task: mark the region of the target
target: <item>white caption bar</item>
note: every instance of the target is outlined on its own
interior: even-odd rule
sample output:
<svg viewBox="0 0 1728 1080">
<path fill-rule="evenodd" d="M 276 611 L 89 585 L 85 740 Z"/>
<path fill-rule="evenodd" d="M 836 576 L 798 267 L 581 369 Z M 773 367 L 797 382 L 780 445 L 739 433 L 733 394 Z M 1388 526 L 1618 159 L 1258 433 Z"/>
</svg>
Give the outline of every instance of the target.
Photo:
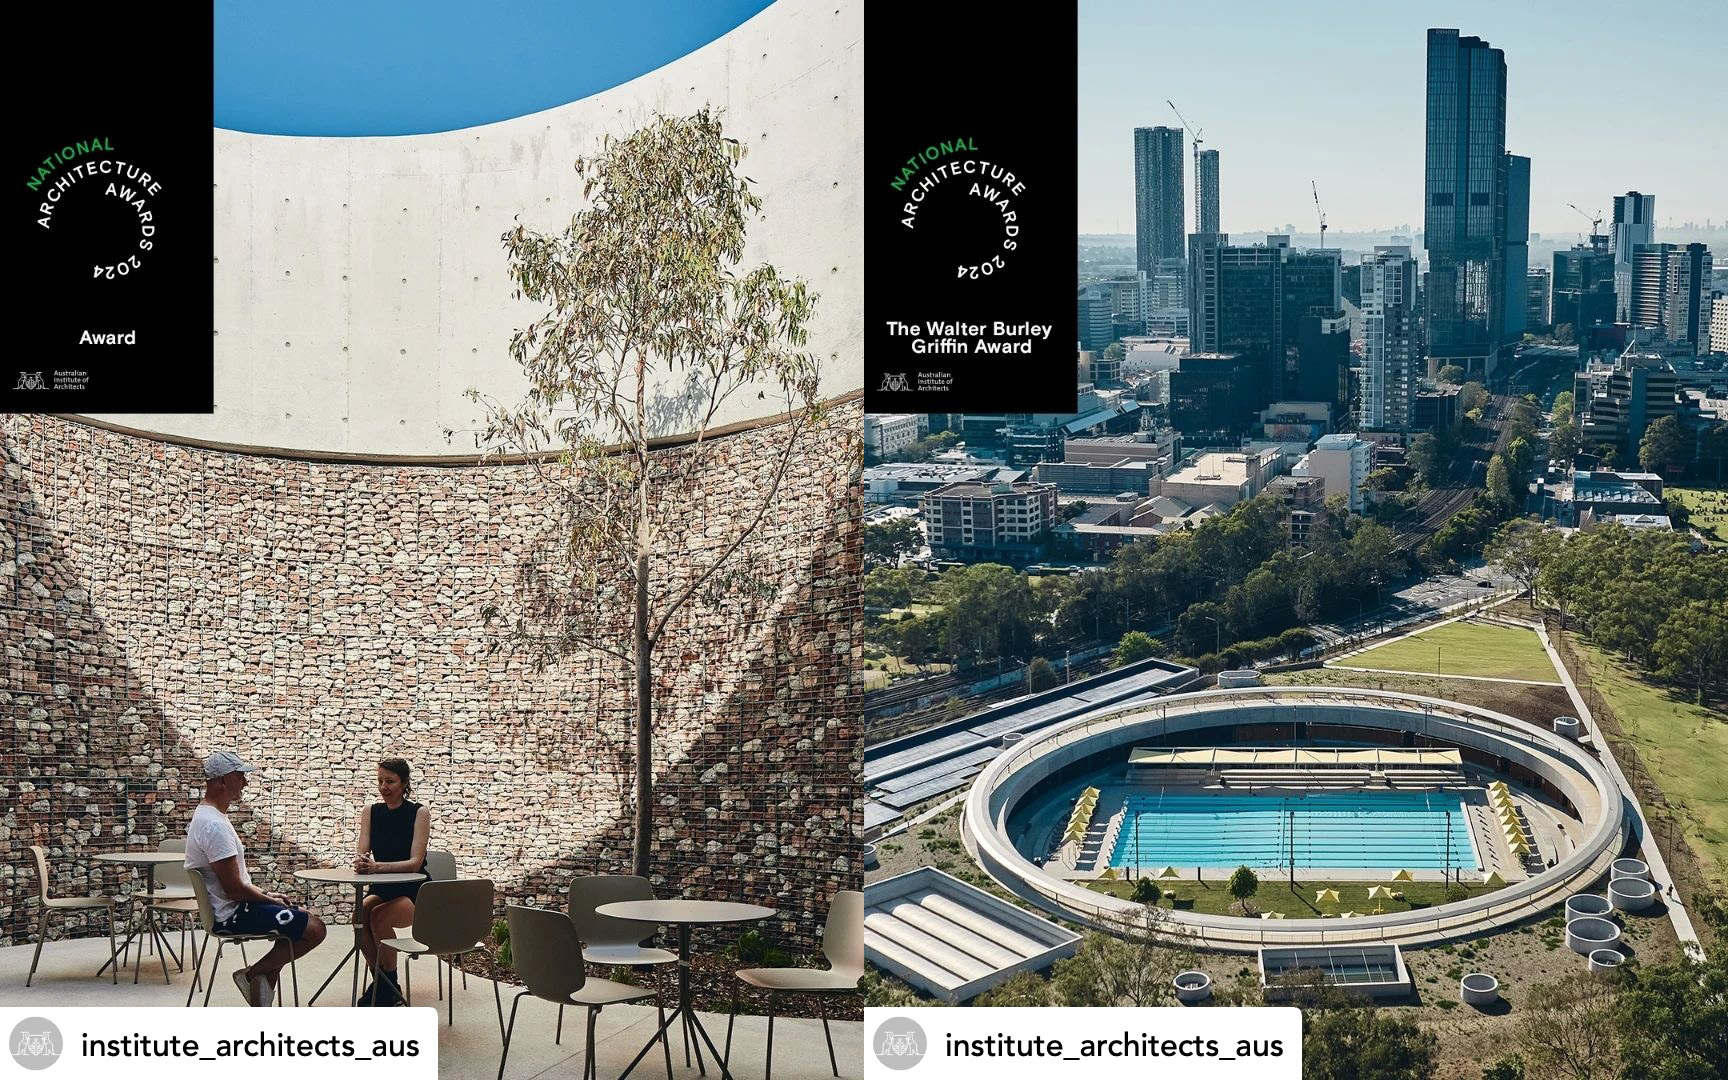
<svg viewBox="0 0 1728 1080">
<path fill-rule="evenodd" d="M 435 1080 L 438 1054 L 436 1010 L 428 1008 L 369 1009 L 121 1008 L 77 1007 L 0 1008 L 0 1034 L 5 1034 L 5 1052 L 22 1071 L 43 1071 L 48 1080 L 112 1079 L 118 1068 L 130 1080 L 245 1077 L 249 1080 L 298 1080 L 314 1073 L 322 1080 L 373 1078 L 387 1080 Z M 16 1069 L 0 1066 L 7 1076 L 23 1075 Z"/>
<path fill-rule="evenodd" d="M 1141 1075 L 1188 1080 L 1301 1080 L 1302 1018 L 1297 1008 L 978 1008 L 934 1007 L 907 1009 L 866 1008 L 865 1080 L 972 1080 L 984 1074 L 995 1080 L 1095 1080 L 1099 1075 Z"/>
</svg>

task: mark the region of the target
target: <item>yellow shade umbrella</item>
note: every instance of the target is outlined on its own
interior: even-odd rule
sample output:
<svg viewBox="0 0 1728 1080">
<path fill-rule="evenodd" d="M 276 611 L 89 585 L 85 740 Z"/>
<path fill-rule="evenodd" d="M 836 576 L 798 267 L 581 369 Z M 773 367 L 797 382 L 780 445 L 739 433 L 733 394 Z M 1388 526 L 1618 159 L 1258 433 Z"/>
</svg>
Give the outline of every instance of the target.
<svg viewBox="0 0 1728 1080">
<path fill-rule="evenodd" d="M 1376 885 L 1369 888 L 1367 894 L 1369 899 L 1380 897 L 1389 898 L 1393 895 L 1392 891 L 1389 887 Z"/>
<path fill-rule="evenodd" d="M 1413 882 L 1413 876 L 1409 870 L 1405 869 L 1400 869 L 1392 876 L 1391 880 L 1398 882 Z"/>
<path fill-rule="evenodd" d="M 1114 867 L 1107 867 L 1099 876 L 1101 880 L 1116 880 L 1118 875 Z"/>
<path fill-rule="evenodd" d="M 1100 796 L 1100 789 L 1093 787 L 1087 787 L 1082 793 L 1082 798 L 1089 797 L 1095 800 Z"/>
<path fill-rule="evenodd" d="M 1360 913 L 1353 911 L 1346 911 L 1341 913 L 1340 918 L 1350 918 L 1359 917 Z"/>
<path fill-rule="evenodd" d="M 1271 920 L 1275 919 L 1280 920 L 1287 918 L 1282 912 L 1263 912 L 1260 917 L 1264 920 Z"/>
<path fill-rule="evenodd" d="M 1490 783 L 1487 788 L 1491 791 L 1505 791 L 1509 789 L 1505 782 L 1501 780 L 1497 780 Z"/>
<path fill-rule="evenodd" d="M 1496 871 L 1489 873 L 1484 882 L 1486 885 L 1498 887 L 1506 885 L 1506 883 L 1503 877 Z"/>
<path fill-rule="evenodd" d="M 1340 901 L 1340 894 L 1336 889 L 1326 888 L 1316 890 L 1315 903 L 1330 902 L 1335 903 Z"/>
<path fill-rule="evenodd" d="M 1526 855 L 1530 853 L 1531 849 L 1530 845 L 1521 838 L 1519 838 L 1511 844 L 1511 850 L 1518 855 Z"/>
<path fill-rule="evenodd" d="M 1180 877 L 1180 874 L 1175 867 L 1168 865 L 1161 870 L 1157 876 L 1161 879 L 1175 879 Z"/>
</svg>

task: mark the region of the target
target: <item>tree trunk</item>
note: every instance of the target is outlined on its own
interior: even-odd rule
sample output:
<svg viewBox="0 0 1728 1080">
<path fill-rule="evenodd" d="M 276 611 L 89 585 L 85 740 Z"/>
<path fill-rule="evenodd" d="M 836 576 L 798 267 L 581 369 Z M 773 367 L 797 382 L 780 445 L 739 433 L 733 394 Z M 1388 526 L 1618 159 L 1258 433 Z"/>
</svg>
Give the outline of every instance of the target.
<svg viewBox="0 0 1728 1080">
<path fill-rule="evenodd" d="M 646 878 L 650 876 L 649 870 L 653 795 L 652 772 L 653 721 L 652 680 L 652 647 L 648 632 L 649 606 L 649 556 L 645 550 L 637 554 L 635 630 L 636 715 L 635 720 L 635 792 L 636 796 L 632 869 L 634 875 Z"/>
</svg>

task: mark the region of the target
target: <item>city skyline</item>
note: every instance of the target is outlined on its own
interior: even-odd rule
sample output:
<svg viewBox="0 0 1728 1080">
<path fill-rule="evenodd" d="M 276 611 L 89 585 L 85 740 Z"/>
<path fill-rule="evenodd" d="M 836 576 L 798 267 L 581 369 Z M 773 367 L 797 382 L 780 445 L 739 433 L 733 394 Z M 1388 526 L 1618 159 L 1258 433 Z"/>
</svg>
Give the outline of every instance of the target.
<svg viewBox="0 0 1728 1080">
<path fill-rule="evenodd" d="M 1711 70 L 1710 42 L 1728 36 L 1728 7 L 1696 8 L 1665 0 L 1642 7 L 1635 22 L 1604 2 L 1572 4 L 1561 19 L 1554 10 L 1470 2 L 1435 10 L 1350 7 L 1347 23 L 1305 10 L 1246 0 L 1227 11 L 1089 0 L 1080 12 L 1079 233 L 1133 233 L 1133 128 L 1182 125 L 1165 100 L 1173 100 L 1222 158 L 1221 229 L 1246 234 L 1290 224 L 1313 233 L 1318 223 L 1309 179 L 1317 181 L 1330 233 L 1380 231 L 1403 224 L 1419 229 L 1423 218 L 1424 70 L 1426 29 L 1450 26 L 1504 50 L 1508 67 L 1506 149 L 1532 159 L 1531 230 L 1560 236 L 1590 230 L 1586 216 L 1602 215 L 1607 229 L 1614 195 L 1635 189 L 1659 196 L 1657 229 L 1728 218 L 1719 177 L 1728 172 L 1728 143 L 1721 103 L 1706 93 L 1675 94 L 1625 75 L 1625 65 L 1643 55 L 1666 70 Z M 1614 51 L 1593 43 L 1592 29 L 1612 26 Z M 1602 76 L 1587 77 L 1592 58 L 1600 58 Z"/>
</svg>

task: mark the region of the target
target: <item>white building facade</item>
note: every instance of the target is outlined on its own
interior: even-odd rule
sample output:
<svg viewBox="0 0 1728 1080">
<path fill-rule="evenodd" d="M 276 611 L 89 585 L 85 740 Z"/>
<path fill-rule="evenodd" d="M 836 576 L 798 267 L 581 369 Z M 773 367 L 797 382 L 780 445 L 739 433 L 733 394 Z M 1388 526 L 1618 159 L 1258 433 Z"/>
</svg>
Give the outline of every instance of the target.
<svg viewBox="0 0 1728 1080">
<path fill-rule="evenodd" d="M 1350 511 L 1360 512 L 1366 504 L 1361 486 L 1372 467 L 1372 444 L 1352 434 L 1329 434 L 1320 438 L 1313 449 L 1298 462 L 1291 472 L 1295 477 L 1314 476 L 1323 478 L 1327 494 L 1346 494 Z"/>
<path fill-rule="evenodd" d="M 1417 268 L 1408 246 L 1377 246 L 1374 253 L 1363 258 L 1361 272 L 1362 330 L 1364 349 L 1358 426 L 1365 430 L 1408 430 L 1411 406 L 1417 383 L 1416 296 Z M 1339 490 L 1328 481 L 1329 490 Z"/>
</svg>

